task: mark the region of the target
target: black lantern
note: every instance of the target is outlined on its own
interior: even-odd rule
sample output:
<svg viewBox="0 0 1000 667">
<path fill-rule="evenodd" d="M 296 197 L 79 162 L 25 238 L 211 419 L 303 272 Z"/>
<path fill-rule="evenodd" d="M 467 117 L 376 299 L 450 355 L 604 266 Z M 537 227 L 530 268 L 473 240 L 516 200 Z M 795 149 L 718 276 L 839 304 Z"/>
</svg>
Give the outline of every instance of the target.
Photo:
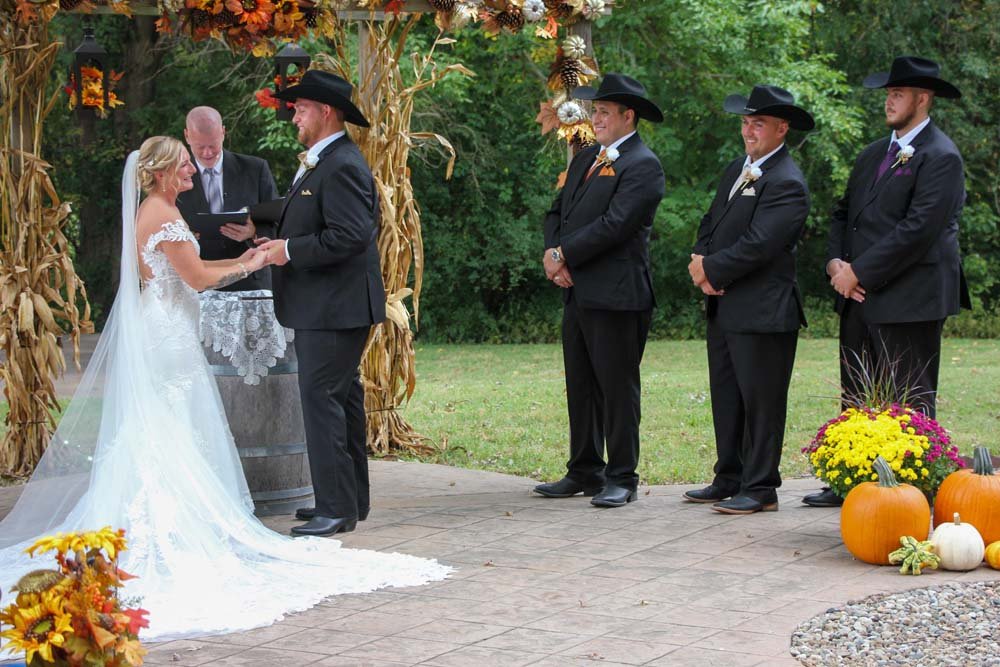
<svg viewBox="0 0 1000 667">
<path fill-rule="evenodd" d="M 84 86 L 82 70 L 83 67 L 93 67 L 101 73 L 101 83 L 103 98 L 103 109 L 109 110 L 109 80 L 106 60 L 108 55 L 104 48 L 95 40 L 93 27 L 85 26 L 83 39 L 79 46 L 74 50 L 74 57 L 72 69 L 73 77 L 73 94 L 75 95 L 77 117 L 81 119 L 98 113 L 98 107 L 90 105 L 85 105 L 83 95 Z"/>
<path fill-rule="evenodd" d="M 307 70 L 311 62 L 311 58 L 307 52 L 296 44 L 289 42 L 274 57 L 276 72 L 275 80 L 277 92 L 287 88 L 289 84 L 289 68 L 294 65 L 296 70 L 293 74 L 299 77 Z M 281 120 L 291 120 L 295 112 L 284 101 L 280 101 L 276 113 L 277 118 Z"/>
</svg>

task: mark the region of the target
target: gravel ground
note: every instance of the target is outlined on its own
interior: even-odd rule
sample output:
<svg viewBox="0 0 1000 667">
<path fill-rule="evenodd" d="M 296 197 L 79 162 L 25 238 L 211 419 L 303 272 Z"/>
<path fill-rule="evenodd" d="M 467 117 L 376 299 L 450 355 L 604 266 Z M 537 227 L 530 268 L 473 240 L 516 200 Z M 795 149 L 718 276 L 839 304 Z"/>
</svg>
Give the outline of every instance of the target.
<svg viewBox="0 0 1000 667">
<path fill-rule="evenodd" d="M 825 667 L 833 665 L 874 667 L 920 666 L 1000 667 L 1000 581 L 969 583 L 954 583 L 890 594 L 878 594 L 827 612 L 801 624 L 792 634 L 791 654 L 808 667 Z"/>
</svg>

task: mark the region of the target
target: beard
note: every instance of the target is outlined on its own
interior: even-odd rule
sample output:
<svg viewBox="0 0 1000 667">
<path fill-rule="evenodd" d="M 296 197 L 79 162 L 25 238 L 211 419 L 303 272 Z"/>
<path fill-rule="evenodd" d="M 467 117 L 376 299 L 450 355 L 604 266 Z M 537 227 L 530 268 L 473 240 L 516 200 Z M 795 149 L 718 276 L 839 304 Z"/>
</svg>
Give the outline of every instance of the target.
<svg viewBox="0 0 1000 667">
<path fill-rule="evenodd" d="M 898 116 L 896 120 L 892 121 L 887 118 L 886 122 L 888 127 L 889 127 L 893 130 L 898 131 L 908 126 L 914 119 L 916 115 L 916 109 L 911 109 L 907 114 Z"/>
</svg>

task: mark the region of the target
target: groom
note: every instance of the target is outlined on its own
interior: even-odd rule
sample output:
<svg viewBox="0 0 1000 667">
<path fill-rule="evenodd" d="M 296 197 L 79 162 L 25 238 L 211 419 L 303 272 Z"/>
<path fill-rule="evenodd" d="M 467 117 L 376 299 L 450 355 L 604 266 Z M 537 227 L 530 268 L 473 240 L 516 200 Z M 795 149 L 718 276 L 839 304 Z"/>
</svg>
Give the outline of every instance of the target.
<svg viewBox="0 0 1000 667">
<path fill-rule="evenodd" d="M 364 157 L 345 131 L 345 122 L 368 128 L 369 123 L 351 101 L 352 84 L 331 73 L 309 69 L 298 84 L 276 94 L 281 99 L 294 102 L 298 140 L 309 149 L 300 155 L 301 165 L 286 198 L 274 240 L 263 240 L 261 247 L 276 267 L 272 279 L 276 314 L 281 325 L 295 329 L 295 348 L 299 364 L 299 381 L 311 474 L 316 500 L 315 508 L 300 509 L 295 516 L 308 522 L 290 529 L 293 535 L 328 535 L 355 530 L 357 521 L 366 519 L 370 506 L 363 389 L 358 369 L 371 326 L 385 320 L 384 289 L 377 246 L 379 206 L 374 180 Z"/>
</svg>

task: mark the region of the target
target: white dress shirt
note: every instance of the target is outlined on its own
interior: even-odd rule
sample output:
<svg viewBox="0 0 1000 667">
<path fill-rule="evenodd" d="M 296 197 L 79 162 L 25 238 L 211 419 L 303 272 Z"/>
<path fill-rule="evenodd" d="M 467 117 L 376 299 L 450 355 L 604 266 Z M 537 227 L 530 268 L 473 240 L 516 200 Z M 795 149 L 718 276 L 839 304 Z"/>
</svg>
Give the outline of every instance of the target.
<svg viewBox="0 0 1000 667">
<path fill-rule="evenodd" d="M 773 150 L 756 161 L 752 161 L 749 155 L 745 158 L 744 165 L 732 187 L 729 196 L 729 200 L 733 197 L 743 180 L 745 173 L 754 167 L 760 168 L 766 160 L 777 153 L 785 145 L 782 142 L 778 147 Z"/>
<path fill-rule="evenodd" d="M 932 120 L 928 117 L 914 128 L 900 138 L 894 129 L 892 133 L 889 146 L 894 141 L 898 144 L 900 149 L 904 148 L 910 144 L 915 138 L 927 125 Z"/>
</svg>

